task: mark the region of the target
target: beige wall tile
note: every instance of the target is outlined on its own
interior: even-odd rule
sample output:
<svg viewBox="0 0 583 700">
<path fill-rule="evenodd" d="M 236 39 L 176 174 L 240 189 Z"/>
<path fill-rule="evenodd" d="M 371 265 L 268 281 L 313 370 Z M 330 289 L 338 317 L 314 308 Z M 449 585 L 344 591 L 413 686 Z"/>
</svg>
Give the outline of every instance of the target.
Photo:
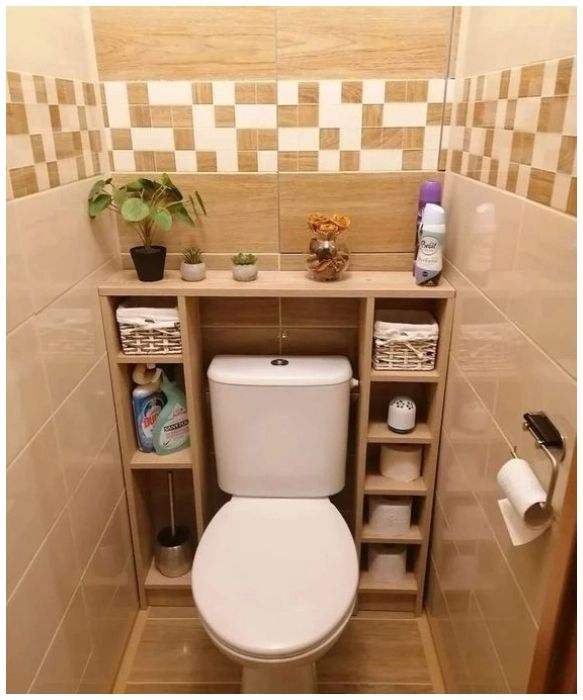
<svg viewBox="0 0 583 700">
<path fill-rule="evenodd" d="M 521 218 L 524 208 L 524 200 L 453 173 L 447 173 L 444 190 L 444 205 L 448 214 L 448 230 L 446 240 L 446 255 L 472 282 L 501 308 L 506 309 L 513 280 L 513 266 Z"/>
<path fill-rule="evenodd" d="M 75 590 L 80 574 L 80 570 L 74 551 L 71 527 L 67 514 L 63 511 L 8 603 L 6 617 L 7 637 L 7 689 L 9 693 L 26 692 Z"/>
<path fill-rule="evenodd" d="M 7 571 L 6 575 L 7 595 L 11 594 L 15 586 L 65 505 L 67 498 L 66 489 L 60 461 L 60 455 L 53 423 L 51 420 L 42 428 L 28 445 L 19 454 L 9 467 L 6 478 L 6 525 L 7 529 L 6 552 Z"/>
<path fill-rule="evenodd" d="M 82 278 L 102 265 L 117 251 L 114 226 L 108 212 L 101 218 L 91 222 L 87 214 L 87 195 L 92 183 L 81 181 L 72 184 L 43 192 L 34 197 L 15 202 L 20 231 L 36 312 L 48 305 Z"/>
<path fill-rule="evenodd" d="M 43 310 L 37 317 L 37 322 L 41 354 L 46 371 L 54 409 L 58 408 L 63 400 L 105 352 L 105 347 L 99 301 L 96 291 L 96 286 L 114 272 L 113 264 L 107 263 L 96 272 L 90 275 Z"/>
<path fill-rule="evenodd" d="M 137 15 L 131 8 L 117 7 L 94 7 L 91 11 L 99 74 L 101 80 L 188 79 L 274 78 L 275 74 L 274 19 L 273 7 L 174 7 L 170 13 L 165 7 L 144 7 Z M 149 57 L 144 64 L 144 55 Z"/>
<path fill-rule="evenodd" d="M 458 54 L 458 76 L 476 75 L 512 66 L 517 66 L 576 54 L 576 11 L 574 7 L 488 7 L 463 7 L 465 26 L 462 31 L 465 35 Z M 496 46 L 496 51 L 492 51 L 492 46 Z"/>
<path fill-rule="evenodd" d="M 69 503 L 68 507 L 71 519 L 75 526 L 73 533 L 77 555 L 82 568 L 85 567 L 95 548 L 114 507 L 118 500 L 123 489 L 122 468 L 116 431 L 112 431 L 107 439 L 105 444 L 82 478 Z"/>
<path fill-rule="evenodd" d="M 79 587 L 42 664 L 31 689 L 32 693 L 76 693 L 87 663 L 92 652 L 91 639 L 81 586 Z"/>
<path fill-rule="evenodd" d="M 7 336 L 6 353 L 8 367 L 6 392 L 7 406 L 11 407 L 7 414 L 7 462 L 9 463 L 15 456 L 29 441 L 50 415 L 50 401 L 47 381 L 41 359 L 38 332 L 35 320 L 31 318 Z"/>
<path fill-rule="evenodd" d="M 6 240 L 6 291 L 7 295 L 6 312 L 6 325 L 8 331 L 12 330 L 15 326 L 27 319 L 33 313 L 33 307 L 30 282 L 27 275 L 26 262 L 23 249 L 21 232 L 17 215 L 17 210 L 14 202 L 8 202 L 7 207 Z"/>
<path fill-rule="evenodd" d="M 257 253 L 276 252 L 278 248 L 277 233 L 277 179 L 275 175 L 186 175 L 178 174 L 172 177 L 177 186 L 185 193 L 198 190 L 204 200 L 208 215 L 196 228 L 178 225 L 168 235 L 160 234 L 159 242 L 168 246 L 168 252 L 179 252 L 186 246 L 195 245 L 210 253 L 231 253 L 237 250 L 250 250 Z M 121 248 L 124 253 L 138 243 L 135 233 L 127 227 L 120 225 L 120 237 Z M 117 176 L 116 182 L 123 183 L 133 178 L 129 176 Z"/>
<path fill-rule="evenodd" d="M 452 9 L 444 7 L 395 7 L 353 8 L 295 7 L 277 7 L 277 48 L 278 78 L 314 77 L 349 78 L 382 77 L 443 77 L 446 69 Z"/>
<path fill-rule="evenodd" d="M 95 80 L 97 76 L 94 49 L 89 17 L 89 7 L 22 7 L 14 6 L 7 8 L 6 18 L 7 26 L 7 66 L 9 70 L 38 74 L 73 78 L 89 81 Z"/>
<path fill-rule="evenodd" d="M 416 205 L 420 181 L 428 177 L 440 177 L 439 173 L 416 173 L 317 175 L 279 175 L 280 216 L 280 248 L 283 253 L 304 252 L 309 241 L 306 222 L 307 216 L 315 211 L 344 214 L 351 218 L 351 226 L 346 235 L 349 248 L 354 252 L 397 252 L 414 251 Z"/>
<path fill-rule="evenodd" d="M 65 477 L 69 493 L 73 493 L 90 464 L 96 456 L 114 425 L 115 420 L 107 362 L 104 357 L 66 399 L 55 415 L 55 421 L 62 457 Z"/>
<path fill-rule="evenodd" d="M 85 693 L 110 693 L 122 653 L 137 611 L 137 598 L 134 567 L 125 499 L 122 495 L 117 504 L 84 575 L 82 584 L 93 645 L 93 652 L 79 691 Z"/>
<path fill-rule="evenodd" d="M 576 221 L 575 218 L 526 201 L 519 240 L 511 281 L 511 296 L 508 308 L 508 314 L 520 328 L 536 342 L 572 376 L 576 376 Z"/>
</svg>

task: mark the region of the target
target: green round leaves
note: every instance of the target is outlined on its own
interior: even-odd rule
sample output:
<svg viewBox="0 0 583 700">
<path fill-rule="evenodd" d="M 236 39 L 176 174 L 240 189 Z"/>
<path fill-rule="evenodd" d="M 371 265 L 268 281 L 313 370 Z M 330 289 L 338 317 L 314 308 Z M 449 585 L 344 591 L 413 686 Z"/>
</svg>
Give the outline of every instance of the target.
<svg viewBox="0 0 583 700">
<path fill-rule="evenodd" d="M 123 219 L 129 222 L 137 222 L 141 221 L 150 215 L 150 208 L 143 200 L 133 197 L 126 200 L 122 205 L 121 212 Z"/>
</svg>

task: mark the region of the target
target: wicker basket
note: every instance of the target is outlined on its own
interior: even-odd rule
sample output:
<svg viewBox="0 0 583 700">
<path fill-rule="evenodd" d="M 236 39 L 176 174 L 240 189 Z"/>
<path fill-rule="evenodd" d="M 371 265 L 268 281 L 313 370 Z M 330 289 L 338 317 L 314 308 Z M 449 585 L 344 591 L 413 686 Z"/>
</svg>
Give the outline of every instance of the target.
<svg viewBox="0 0 583 700">
<path fill-rule="evenodd" d="M 165 355 L 178 354 L 182 352 L 181 336 L 177 308 L 166 300 L 157 301 L 148 299 L 148 306 L 141 305 L 137 298 L 123 302 L 116 311 L 116 317 L 119 329 L 122 352 L 127 355 Z"/>
<path fill-rule="evenodd" d="M 374 329 L 373 368 L 379 370 L 428 371 L 435 368 L 439 328 L 437 323 L 429 312 L 413 310 L 395 310 L 377 312 Z"/>
</svg>

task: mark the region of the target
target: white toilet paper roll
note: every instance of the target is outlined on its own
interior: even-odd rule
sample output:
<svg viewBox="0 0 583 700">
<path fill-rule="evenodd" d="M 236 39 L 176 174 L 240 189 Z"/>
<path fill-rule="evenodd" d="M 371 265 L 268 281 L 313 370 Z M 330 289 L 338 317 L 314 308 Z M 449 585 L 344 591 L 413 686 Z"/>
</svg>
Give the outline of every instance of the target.
<svg viewBox="0 0 583 700">
<path fill-rule="evenodd" d="M 548 521 L 553 512 L 544 507 L 547 495 L 527 461 L 519 458 L 513 458 L 506 462 L 499 471 L 496 480 L 516 513 L 528 527 L 540 527 Z"/>
<path fill-rule="evenodd" d="M 380 581 L 395 581 L 404 578 L 406 571 L 406 547 L 402 545 L 369 545 L 368 550 L 368 570 L 371 576 Z"/>
<path fill-rule="evenodd" d="M 418 445 L 403 445 L 395 444 L 393 445 L 382 445 L 380 457 L 380 471 L 383 476 L 396 480 L 396 481 L 409 482 L 419 478 L 421 470 L 422 446 Z"/>
<path fill-rule="evenodd" d="M 411 497 L 375 497 L 370 499 L 369 514 L 369 524 L 376 530 L 388 535 L 397 535 L 406 533 L 410 528 L 411 519 L 412 501 Z"/>
</svg>

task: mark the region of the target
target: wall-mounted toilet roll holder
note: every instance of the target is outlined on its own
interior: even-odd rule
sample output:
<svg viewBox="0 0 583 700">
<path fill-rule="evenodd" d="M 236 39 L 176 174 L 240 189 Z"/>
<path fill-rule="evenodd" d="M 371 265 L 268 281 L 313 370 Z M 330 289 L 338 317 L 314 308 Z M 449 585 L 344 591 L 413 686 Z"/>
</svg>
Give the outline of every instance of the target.
<svg viewBox="0 0 583 700">
<path fill-rule="evenodd" d="M 551 462 L 552 468 L 552 473 L 547 492 L 547 496 L 544 505 L 544 509 L 552 510 L 552 500 L 557 481 L 560 463 L 564 460 L 566 449 L 566 439 L 559 431 L 554 424 L 544 412 L 533 412 L 523 414 L 523 430 L 528 430 L 535 439 L 536 447 L 543 450 Z M 519 458 L 515 446 L 511 451 L 514 458 Z"/>
</svg>

